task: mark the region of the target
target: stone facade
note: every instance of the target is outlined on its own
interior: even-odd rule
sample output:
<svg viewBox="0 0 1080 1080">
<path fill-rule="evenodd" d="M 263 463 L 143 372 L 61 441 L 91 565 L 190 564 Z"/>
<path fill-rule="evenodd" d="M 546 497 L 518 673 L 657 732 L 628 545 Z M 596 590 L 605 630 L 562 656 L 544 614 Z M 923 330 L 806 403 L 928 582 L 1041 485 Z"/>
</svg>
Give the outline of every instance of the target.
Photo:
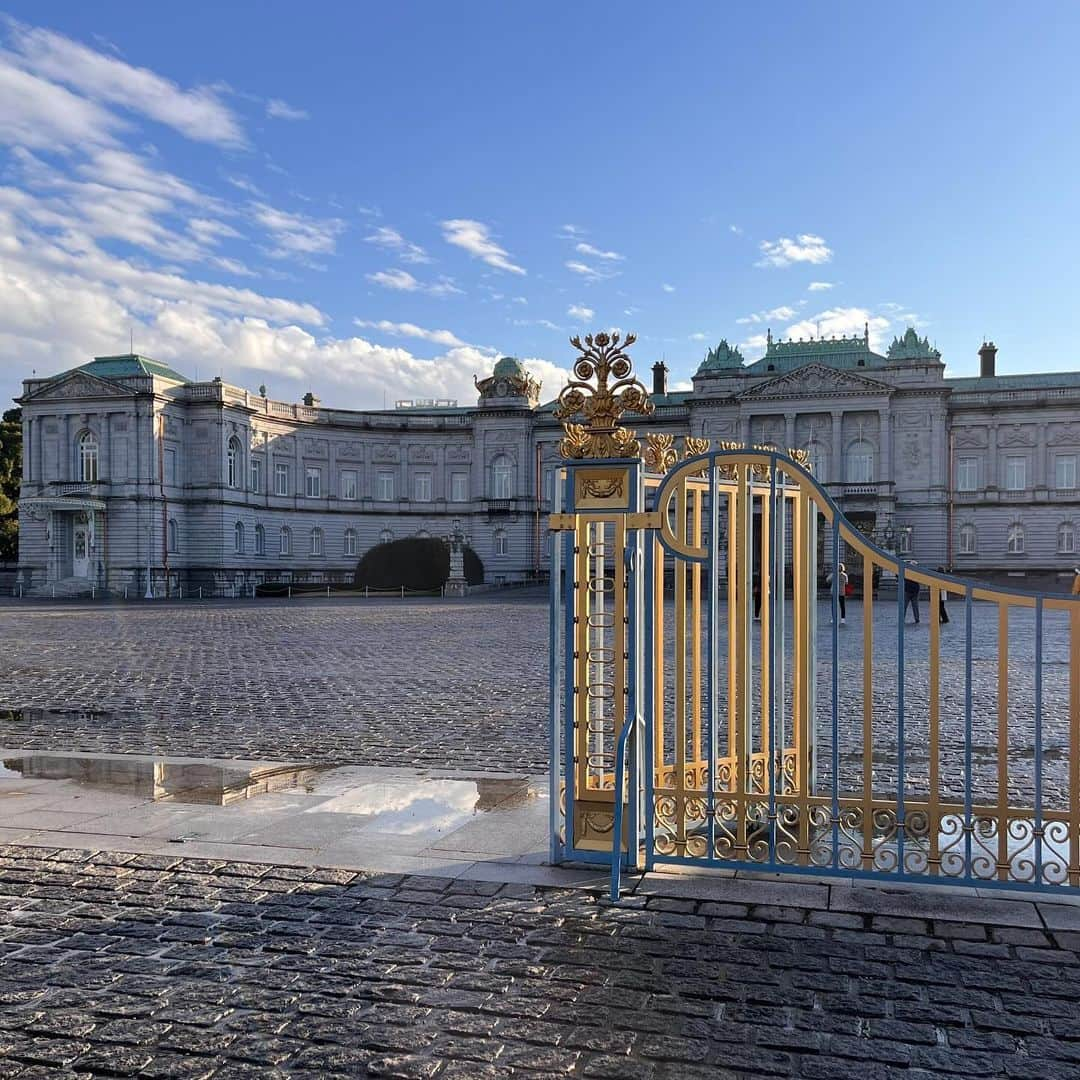
<svg viewBox="0 0 1080 1080">
<path fill-rule="evenodd" d="M 145 590 L 148 572 L 159 593 L 167 576 L 174 586 L 243 590 L 261 581 L 349 581 L 362 554 L 381 540 L 417 534 L 450 535 L 458 524 L 484 562 L 488 582 L 521 580 L 546 569 L 548 541 L 544 520 L 550 509 L 562 427 L 540 401 L 540 386 L 515 359 L 504 357 L 478 385 L 475 407 L 430 402 L 366 412 L 329 409 L 310 394 L 301 404 L 280 402 L 222 382 L 192 382 L 165 365 L 135 355 L 103 358 L 52 378 L 26 380 L 23 395 L 24 470 L 20 512 L 19 579 L 25 589 L 69 582 L 113 590 Z M 816 474 L 849 517 L 883 544 L 927 564 L 948 564 L 962 574 L 1006 578 L 1019 585 L 1071 579 L 1080 522 L 1080 373 L 996 376 L 992 346 L 984 346 L 984 374 L 977 378 L 947 378 L 940 354 L 910 329 L 882 355 L 871 351 L 868 335 L 832 340 L 769 341 L 764 358 L 750 365 L 726 341 L 708 352 L 688 392 L 667 392 L 662 368 L 656 374 L 655 413 L 632 424 L 639 431 L 806 448 Z"/>
</svg>

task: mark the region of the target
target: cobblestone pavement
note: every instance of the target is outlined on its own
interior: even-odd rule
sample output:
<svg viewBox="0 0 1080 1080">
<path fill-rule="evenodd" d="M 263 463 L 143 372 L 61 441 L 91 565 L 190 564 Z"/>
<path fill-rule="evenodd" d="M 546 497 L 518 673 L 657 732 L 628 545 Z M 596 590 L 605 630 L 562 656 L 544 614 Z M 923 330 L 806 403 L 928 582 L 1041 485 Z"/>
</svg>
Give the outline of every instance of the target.
<svg viewBox="0 0 1080 1080">
<path fill-rule="evenodd" d="M 8 602 L 0 606 L 0 706 L 56 706 L 117 710 L 113 716 L 69 714 L 0 721 L 0 742 L 25 748 L 113 752 L 122 751 L 539 772 L 547 768 L 548 614 L 546 594 L 536 591 L 459 602 L 322 600 L 109 607 Z M 1068 790 L 1067 627 L 1061 613 L 1047 613 L 1044 622 L 1043 794 L 1046 808 L 1064 805 Z M 1018 608 L 1009 620 L 1009 694 L 1010 790 L 1030 798 L 1035 739 L 1033 614 Z M 997 774 L 997 608 L 980 602 L 973 609 L 973 755 L 980 791 L 995 799 Z M 896 604 L 885 600 L 875 606 L 873 673 L 875 724 L 875 782 L 882 794 L 895 784 Z M 960 795 L 964 746 L 964 612 L 954 603 L 951 623 L 942 629 L 942 786 L 945 793 Z M 928 633 L 924 600 L 924 624 L 905 630 L 906 791 L 927 789 Z M 841 774 L 857 786 L 862 764 L 862 605 L 853 602 L 840 636 Z M 824 718 L 831 700 L 831 633 L 825 604 L 819 606 L 819 710 Z M 830 739 L 828 719 L 822 720 L 819 777 L 828 781 Z M 726 649 L 721 618 L 720 649 Z"/>
<path fill-rule="evenodd" d="M 1036 915 L 1028 927 L 927 919 L 675 898 L 652 892 L 612 908 L 587 891 L 154 857 L 7 847 L 0 857 L 0 1078 L 132 1075 L 160 1078 L 397 1077 L 471 1078 L 576 1076 L 636 1080 L 772 1077 L 823 1080 L 992 1076 L 1045 1080 L 1080 1078 L 1080 931 L 1051 929 Z M 1080 926 L 1080 908 L 1056 906 L 1050 924 Z"/>
</svg>

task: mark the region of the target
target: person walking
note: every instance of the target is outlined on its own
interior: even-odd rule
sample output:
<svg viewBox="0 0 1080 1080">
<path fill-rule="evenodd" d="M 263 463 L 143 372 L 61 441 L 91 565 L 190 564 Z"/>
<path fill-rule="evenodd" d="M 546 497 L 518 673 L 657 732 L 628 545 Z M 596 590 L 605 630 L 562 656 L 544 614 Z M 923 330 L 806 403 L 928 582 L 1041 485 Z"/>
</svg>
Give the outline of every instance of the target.
<svg viewBox="0 0 1080 1080">
<path fill-rule="evenodd" d="M 942 588 L 939 592 L 939 624 L 942 625 L 949 623 L 950 619 L 948 613 L 946 603 L 946 593 Z M 938 566 L 937 571 L 943 574 L 946 572 L 944 566 Z"/>
<path fill-rule="evenodd" d="M 911 606 L 914 618 L 914 623 L 919 624 L 921 620 L 918 606 L 920 587 L 918 582 L 912 579 L 905 578 L 904 589 L 905 602 L 904 607 L 904 617 L 906 622 L 907 607 Z"/>
<path fill-rule="evenodd" d="M 1080 596 L 1080 567 L 1074 569 L 1074 581 L 1072 587 L 1072 595 L 1076 596 Z"/>
<path fill-rule="evenodd" d="M 846 596 L 848 585 L 848 576 L 844 563 L 839 563 L 837 569 L 839 581 L 838 590 L 838 595 L 840 620 L 840 625 L 846 625 Z M 832 585 L 833 581 L 833 574 L 831 571 L 827 577 L 827 584 Z"/>
</svg>

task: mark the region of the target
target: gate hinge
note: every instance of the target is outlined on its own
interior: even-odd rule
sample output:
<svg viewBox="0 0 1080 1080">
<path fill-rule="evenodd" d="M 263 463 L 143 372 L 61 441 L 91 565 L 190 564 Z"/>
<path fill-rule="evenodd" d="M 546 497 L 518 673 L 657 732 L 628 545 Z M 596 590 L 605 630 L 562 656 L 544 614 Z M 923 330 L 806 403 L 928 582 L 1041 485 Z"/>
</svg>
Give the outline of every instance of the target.
<svg viewBox="0 0 1080 1080">
<path fill-rule="evenodd" d="M 627 514 L 625 520 L 627 529 L 659 529 L 661 526 L 661 517 L 660 512 L 633 512 Z"/>
<path fill-rule="evenodd" d="M 552 513 L 549 517 L 548 527 L 550 531 L 573 531 L 576 527 L 576 521 L 577 515 L 572 513 Z"/>
</svg>

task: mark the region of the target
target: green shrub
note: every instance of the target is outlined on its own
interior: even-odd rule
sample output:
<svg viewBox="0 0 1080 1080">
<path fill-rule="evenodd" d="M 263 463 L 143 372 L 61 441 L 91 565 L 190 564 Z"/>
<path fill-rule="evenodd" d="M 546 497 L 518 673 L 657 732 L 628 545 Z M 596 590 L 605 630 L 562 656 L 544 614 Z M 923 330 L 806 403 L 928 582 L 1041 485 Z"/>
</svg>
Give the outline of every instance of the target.
<svg viewBox="0 0 1080 1080">
<path fill-rule="evenodd" d="M 441 539 L 410 537 L 380 544 L 368 551 L 359 562 L 355 581 L 357 586 L 381 590 L 398 589 L 403 586 L 408 590 L 426 591 L 439 590 L 449 577 L 449 550 Z M 464 550 L 464 567 L 466 579 L 469 584 L 483 583 L 483 564 L 474 551 L 467 546 Z"/>
</svg>

